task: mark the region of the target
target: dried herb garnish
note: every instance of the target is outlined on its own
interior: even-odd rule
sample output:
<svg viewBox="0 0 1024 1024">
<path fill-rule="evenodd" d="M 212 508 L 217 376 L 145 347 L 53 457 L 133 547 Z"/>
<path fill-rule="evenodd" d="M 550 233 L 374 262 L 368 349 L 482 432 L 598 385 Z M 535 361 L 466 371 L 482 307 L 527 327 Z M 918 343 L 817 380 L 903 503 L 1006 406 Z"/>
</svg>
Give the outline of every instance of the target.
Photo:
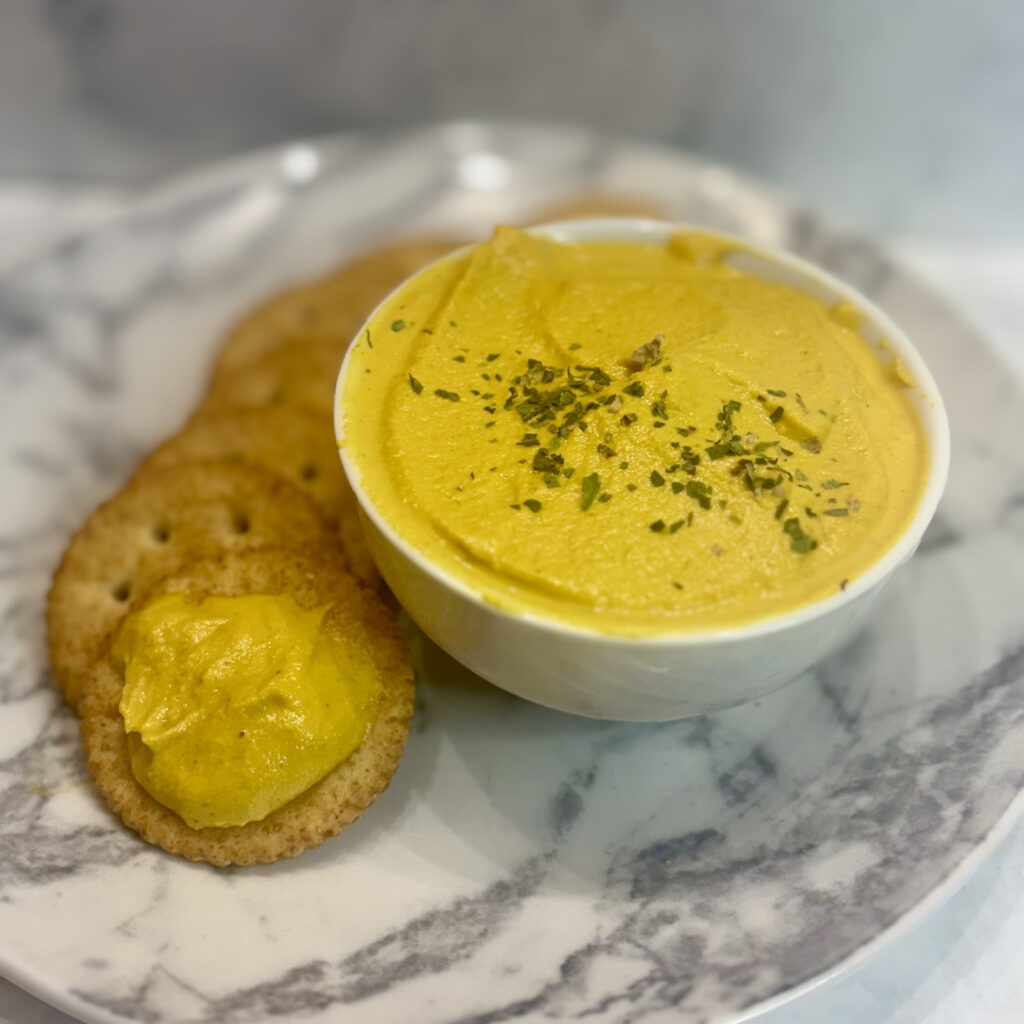
<svg viewBox="0 0 1024 1024">
<path fill-rule="evenodd" d="M 708 485 L 700 481 L 695 480 L 691 480 L 686 483 L 686 492 L 688 496 L 697 501 L 702 508 L 706 509 L 710 509 L 712 488 Z"/>
<path fill-rule="evenodd" d="M 528 499 L 523 502 L 523 505 L 535 513 L 540 511 L 542 507 L 541 502 L 535 499 Z"/>
<path fill-rule="evenodd" d="M 492 362 L 500 357 L 500 353 L 491 353 L 486 356 L 486 362 Z"/>
<path fill-rule="evenodd" d="M 832 508 L 824 510 L 823 514 L 827 516 L 842 517 L 849 515 L 849 510 L 846 508 Z"/>
<path fill-rule="evenodd" d="M 526 433 L 520 441 L 516 443 L 519 446 L 527 447 L 538 446 L 540 443 L 538 435 L 535 433 Z"/>
<path fill-rule="evenodd" d="M 767 394 L 771 395 L 775 397 L 782 398 L 786 397 L 786 391 L 780 390 L 766 389 Z"/>
<path fill-rule="evenodd" d="M 812 551 L 818 546 L 817 541 L 804 532 L 797 517 L 785 520 L 783 530 L 790 538 L 791 549 L 795 552 L 801 554 L 806 554 Z"/>
<path fill-rule="evenodd" d="M 830 490 L 836 489 L 848 486 L 848 482 L 842 482 L 834 479 L 830 479 L 822 482 L 823 489 Z"/>
<path fill-rule="evenodd" d="M 582 483 L 582 492 L 581 509 L 585 511 L 590 507 L 597 495 L 600 489 L 600 479 L 598 473 L 593 473 L 583 478 Z"/>
<path fill-rule="evenodd" d="M 461 400 L 459 394 L 441 389 L 435 389 L 434 395 L 448 401 L 457 402 Z"/>
<path fill-rule="evenodd" d="M 735 400 L 731 400 L 724 403 L 716 419 L 716 426 L 723 435 L 729 435 L 733 430 L 733 425 L 732 416 L 741 410 L 741 403 Z"/>
<path fill-rule="evenodd" d="M 670 534 L 676 533 L 684 524 L 684 520 L 681 519 L 674 522 L 669 526 L 669 530 Z"/>
<path fill-rule="evenodd" d="M 784 410 L 782 406 L 778 404 L 769 417 L 770 421 L 774 424 L 781 420 L 784 414 Z"/>
<path fill-rule="evenodd" d="M 408 377 L 411 388 L 415 394 L 419 394 L 423 391 L 423 386 L 419 380 L 417 379 L 410 373 Z"/>
<path fill-rule="evenodd" d="M 623 388 L 623 393 L 634 397 L 641 398 L 645 393 L 643 384 L 639 381 L 634 381 Z"/>
<path fill-rule="evenodd" d="M 549 452 L 548 449 L 542 447 L 535 453 L 532 464 L 533 471 L 537 472 L 548 473 L 560 471 L 564 463 L 564 459 L 560 454 Z"/>
<path fill-rule="evenodd" d="M 370 330 L 367 327 L 366 332 L 366 342 L 368 347 L 372 350 L 373 347 Z"/>
<path fill-rule="evenodd" d="M 397 319 L 391 323 L 391 330 L 394 332 L 399 332 L 403 330 L 406 326 L 405 321 L 401 319 Z"/>
<path fill-rule="evenodd" d="M 665 479 L 657 470 L 653 470 L 650 475 L 650 481 L 653 486 L 658 487 L 662 487 L 665 483 Z"/>
<path fill-rule="evenodd" d="M 662 519 L 659 519 L 649 524 L 649 529 L 653 532 L 657 533 L 663 531 L 666 525 Z"/>
<path fill-rule="evenodd" d="M 649 342 L 635 349 L 625 361 L 626 367 L 632 372 L 636 372 L 655 362 L 660 358 L 663 335 L 658 334 Z"/>
</svg>

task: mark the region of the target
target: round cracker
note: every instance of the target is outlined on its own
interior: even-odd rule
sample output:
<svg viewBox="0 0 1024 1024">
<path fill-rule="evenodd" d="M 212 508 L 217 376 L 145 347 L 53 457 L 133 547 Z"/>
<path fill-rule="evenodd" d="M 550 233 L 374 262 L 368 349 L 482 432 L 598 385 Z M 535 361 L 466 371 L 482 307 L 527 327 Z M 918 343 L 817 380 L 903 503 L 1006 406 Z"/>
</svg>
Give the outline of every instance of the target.
<svg viewBox="0 0 1024 1024">
<path fill-rule="evenodd" d="M 138 479 L 97 509 L 70 543 L 55 574 L 48 600 L 47 619 L 49 649 L 55 678 L 69 704 L 77 710 L 84 683 L 112 633 L 122 622 L 131 599 L 152 589 L 163 578 L 194 559 L 215 557 L 225 551 L 250 549 L 272 543 L 302 545 L 318 551 L 338 543 L 312 500 L 276 475 L 256 467 L 219 462 L 196 462 L 152 472 Z"/>
<path fill-rule="evenodd" d="M 215 378 L 199 409 L 200 414 L 224 408 L 278 405 L 294 405 L 303 406 L 329 417 L 333 416 L 334 392 L 341 359 L 336 346 L 329 342 L 314 342 L 293 348 L 285 347 L 235 371 Z"/>
<path fill-rule="evenodd" d="M 151 469 L 202 459 L 220 459 L 256 465 L 277 473 L 312 497 L 330 523 L 336 527 L 342 517 L 355 507 L 355 499 L 341 465 L 331 419 L 314 411 L 295 406 L 280 405 L 249 408 L 228 408 L 199 411 L 183 430 L 159 447 L 144 462 L 138 473 L 142 476 Z"/>
<path fill-rule="evenodd" d="M 143 464 L 138 475 L 144 475 L 152 469 L 199 459 L 221 459 L 256 465 L 274 471 L 306 492 L 317 504 L 330 525 L 336 530 L 351 569 L 368 585 L 377 586 L 380 581 L 358 522 L 358 503 L 344 473 L 337 450 L 332 421 L 329 417 L 298 406 L 280 405 L 241 409 L 224 408 L 198 412 L 184 430 L 160 447 Z"/>
<path fill-rule="evenodd" d="M 363 322 L 381 300 L 411 274 L 463 244 L 456 239 L 425 239 L 406 241 L 373 250 L 346 264 L 329 276 L 279 293 L 243 318 L 227 335 L 214 369 L 214 381 L 283 348 L 298 349 L 309 343 L 328 344 L 335 351 L 339 364 L 346 348 Z"/>
<path fill-rule="evenodd" d="M 393 617 L 373 594 L 355 580 L 337 558 L 308 556 L 287 550 L 265 549 L 195 566 L 188 572 L 164 582 L 156 593 L 181 592 L 195 602 L 212 595 L 291 594 L 304 609 L 331 604 L 323 625 L 346 644 L 358 645 L 372 656 L 383 688 L 378 713 L 360 747 L 314 786 L 260 821 L 232 827 L 194 829 L 147 793 L 132 775 L 123 722 L 118 707 L 124 677 L 109 656 L 98 663 L 83 701 L 82 737 L 89 769 L 112 811 L 150 843 L 187 858 L 222 866 L 273 862 L 318 845 L 355 820 L 389 784 L 401 756 L 413 707 L 414 688 L 407 649 Z"/>
</svg>

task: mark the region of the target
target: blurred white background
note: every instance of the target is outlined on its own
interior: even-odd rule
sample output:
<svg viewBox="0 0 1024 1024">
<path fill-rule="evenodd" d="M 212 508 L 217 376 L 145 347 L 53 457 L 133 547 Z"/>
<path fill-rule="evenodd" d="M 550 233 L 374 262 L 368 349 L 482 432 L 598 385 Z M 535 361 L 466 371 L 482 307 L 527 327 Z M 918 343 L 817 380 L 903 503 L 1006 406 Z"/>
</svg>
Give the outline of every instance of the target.
<svg viewBox="0 0 1024 1024">
<path fill-rule="evenodd" d="M 680 145 L 754 173 L 853 228 L 869 232 L 959 235 L 1004 240 L 1024 238 L 1024 4 L 1017 0 L 556 0 L 176 0 L 172 3 L 140 3 L 136 0 L 5 0 L 0 10 L 0 175 L 137 183 L 216 157 L 294 136 L 458 117 L 492 117 L 563 121 Z"/>
</svg>

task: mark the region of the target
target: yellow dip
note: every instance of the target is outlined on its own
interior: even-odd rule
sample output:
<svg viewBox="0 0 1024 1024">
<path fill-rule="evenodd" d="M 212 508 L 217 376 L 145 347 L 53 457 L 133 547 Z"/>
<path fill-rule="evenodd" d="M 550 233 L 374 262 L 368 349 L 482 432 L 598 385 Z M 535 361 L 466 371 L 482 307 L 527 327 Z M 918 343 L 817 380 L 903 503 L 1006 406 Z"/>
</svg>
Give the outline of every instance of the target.
<svg viewBox="0 0 1024 1024">
<path fill-rule="evenodd" d="M 125 683 L 120 702 L 133 774 L 154 799 L 175 811 L 193 828 L 240 825 L 260 820 L 312 786 L 351 754 L 364 739 L 380 690 L 370 660 L 351 650 L 321 628 L 326 608 L 303 610 L 289 595 L 210 597 L 195 605 L 176 593 L 158 597 L 127 619 L 114 646 L 114 656 L 124 667 Z"/>
<path fill-rule="evenodd" d="M 493 240 L 418 275 L 378 310 L 352 351 L 343 393 L 344 443 L 369 499 L 398 534 L 433 562 L 497 606 L 610 633 L 640 635 L 735 626 L 789 611 L 834 592 L 876 562 L 909 523 L 924 489 L 929 455 L 905 370 L 861 339 L 857 314 L 846 303 L 831 310 L 805 293 L 740 272 L 730 265 L 728 248 L 706 235 L 679 235 L 666 244 L 594 243 L 565 245 L 502 227 Z"/>
</svg>

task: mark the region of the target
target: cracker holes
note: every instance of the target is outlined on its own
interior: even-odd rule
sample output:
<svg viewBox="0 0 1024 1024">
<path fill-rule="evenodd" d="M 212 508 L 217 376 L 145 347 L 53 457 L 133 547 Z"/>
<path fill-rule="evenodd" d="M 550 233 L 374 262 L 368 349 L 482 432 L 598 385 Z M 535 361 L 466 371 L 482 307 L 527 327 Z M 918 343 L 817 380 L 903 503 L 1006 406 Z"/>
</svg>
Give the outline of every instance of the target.
<svg viewBox="0 0 1024 1024">
<path fill-rule="evenodd" d="M 238 535 L 245 535 L 249 533 L 251 528 L 251 522 L 249 517 L 244 511 L 234 511 L 232 518 L 232 530 Z"/>
<path fill-rule="evenodd" d="M 116 602 L 123 603 L 127 602 L 131 594 L 131 582 L 126 580 L 118 583 L 111 590 L 111 595 Z"/>
<path fill-rule="evenodd" d="M 312 463 L 305 463 L 300 468 L 300 477 L 303 481 L 308 483 L 314 481 L 319 475 L 318 467 Z"/>
<path fill-rule="evenodd" d="M 159 544 L 165 544 L 170 540 L 171 534 L 170 526 L 165 522 L 158 522 L 153 527 L 151 531 L 152 539 Z"/>
</svg>

